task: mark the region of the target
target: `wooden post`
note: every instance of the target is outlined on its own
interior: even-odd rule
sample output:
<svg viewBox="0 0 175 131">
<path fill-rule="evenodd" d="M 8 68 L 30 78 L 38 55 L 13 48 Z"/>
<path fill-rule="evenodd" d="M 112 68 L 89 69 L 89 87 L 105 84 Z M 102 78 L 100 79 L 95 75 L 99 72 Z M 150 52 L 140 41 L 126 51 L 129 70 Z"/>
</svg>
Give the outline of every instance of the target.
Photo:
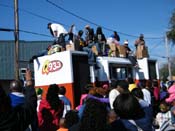
<svg viewBox="0 0 175 131">
<path fill-rule="evenodd" d="M 19 24 L 18 9 L 18 0 L 14 0 L 14 16 L 15 28 L 14 32 L 15 44 L 14 52 L 15 58 L 14 57 L 15 63 L 14 69 L 15 73 L 15 79 L 18 80 L 19 80 L 19 60 L 18 62 L 19 56 Z"/>
</svg>

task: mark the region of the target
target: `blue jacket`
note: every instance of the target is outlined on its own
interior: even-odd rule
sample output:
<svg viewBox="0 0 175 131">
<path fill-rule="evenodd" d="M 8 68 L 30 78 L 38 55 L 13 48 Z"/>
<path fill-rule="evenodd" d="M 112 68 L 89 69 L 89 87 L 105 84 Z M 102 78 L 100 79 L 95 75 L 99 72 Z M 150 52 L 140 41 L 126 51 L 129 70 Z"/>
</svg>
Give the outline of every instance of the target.
<svg viewBox="0 0 175 131">
<path fill-rule="evenodd" d="M 125 127 L 131 131 L 138 131 L 138 127 L 142 129 L 144 131 L 153 131 L 154 129 L 152 127 L 153 111 L 152 108 L 148 103 L 143 100 L 139 100 L 139 102 L 141 106 L 144 111 L 145 115 L 143 118 L 135 120 L 132 121 L 134 121 L 136 125 L 135 126 L 132 122 L 128 121 L 130 120 L 122 119 L 122 121 Z"/>
<path fill-rule="evenodd" d="M 23 94 L 21 93 L 15 92 L 13 92 L 9 94 L 11 100 L 11 104 L 13 108 L 14 107 L 21 104 L 24 104 L 25 100 L 25 98 Z"/>
</svg>

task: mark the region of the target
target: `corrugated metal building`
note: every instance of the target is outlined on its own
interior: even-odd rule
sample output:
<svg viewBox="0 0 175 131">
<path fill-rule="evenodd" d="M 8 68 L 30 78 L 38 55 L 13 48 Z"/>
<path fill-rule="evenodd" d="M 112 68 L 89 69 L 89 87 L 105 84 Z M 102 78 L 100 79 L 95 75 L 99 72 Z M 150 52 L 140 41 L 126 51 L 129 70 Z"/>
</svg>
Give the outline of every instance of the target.
<svg viewBox="0 0 175 131">
<path fill-rule="evenodd" d="M 14 60 L 14 48 L 15 46 L 14 41 L 2 41 L 1 39 L 0 44 L 0 78 L 0 82 L 3 86 L 4 84 L 4 82 L 9 81 L 15 78 Z M 20 41 L 19 44 L 19 67 L 21 68 L 25 67 L 26 69 L 29 60 L 32 56 L 37 54 L 43 50 L 45 50 L 48 46 L 49 45 L 53 43 L 50 41 Z"/>
</svg>

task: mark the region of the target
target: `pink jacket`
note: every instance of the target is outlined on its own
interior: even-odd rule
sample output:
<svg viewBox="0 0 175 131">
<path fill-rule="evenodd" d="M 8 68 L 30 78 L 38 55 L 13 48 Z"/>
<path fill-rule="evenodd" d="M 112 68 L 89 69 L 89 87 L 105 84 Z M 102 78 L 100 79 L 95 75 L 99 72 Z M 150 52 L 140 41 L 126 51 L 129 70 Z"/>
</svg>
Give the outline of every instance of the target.
<svg viewBox="0 0 175 131">
<path fill-rule="evenodd" d="M 174 101 L 175 99 L 175 84 L 171 86 L 168 90 L 169 96 L 166 100 L 166 102 L 170 103 Z"/>
</svg>

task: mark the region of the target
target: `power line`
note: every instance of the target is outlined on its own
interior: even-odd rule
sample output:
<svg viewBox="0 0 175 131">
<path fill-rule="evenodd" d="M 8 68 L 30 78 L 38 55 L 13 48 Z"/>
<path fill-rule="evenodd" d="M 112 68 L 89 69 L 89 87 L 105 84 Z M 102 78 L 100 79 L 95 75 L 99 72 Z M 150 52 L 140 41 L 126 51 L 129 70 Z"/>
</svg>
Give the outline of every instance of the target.
<svg viewBox="0 0 175 131">
<path fill-rule="evenodd" d="M 52 38 L 51 37 L 51 36 L 44 34 L 34 32 L 22 30 L 19 30 L 19 31 L 30 34 L 43 36 L 48 37 Z"/>
<path fill-rule="evenodd" d="M 161 58 L 165 58 L 168 59 L 166 58 L 168 57 L 155 54 L 152 54 L 152 56 L 155 56 Z"/>
<path fill-rule="evenodd" d="M 159 44 L 155 44 L 150 50 L 150 52 L 153 52 L 151 51 L 161 45 L 160 43 L 164 40 L 162 40 L 157 43 Z"/>
<path fill-rule="evenodd" d="M 95 23 L 80 16 L 75 14 L 76 13 L 73 13 L 63 8 L 52 2 L 48 0 L 46 0 L 47 2 L 56 7 L 69 14 L 75 17 L 91 24 L 96 26 L 100 26 L 100 25 Z M 66 25 L 57 21 L 51 19 L 37 14 L 32 12 L 25 9 L 19 8 L 19 10 L 29 14 L 40 18 L 46 20 L 54 22 L 59 23 L 65 26 L 69 26 L 67 25 Z M 126 36 L 138 38 L 138 36 L 132 35 L 125 33 L 121 32 L 117 32 L 119 33 Z M 145 37 L 145 39 L 162 39 L 165 37 Z M 103 26 L 101 26 L 102 28 L 108 31 L 114 32 L 112 31 L 115 31 L 111 29 Z M 6 5 L 2 4 L 0 4 L 0 6 L 10 8 L 14 9 L 12 8 L 14 7 Z M 29 30 L 28 34 L 29 32 L 31 33 L 36 34 L 34 35 L 39 34 L 39 33 L 30 32 Z M 27 34 L 27 31 L 25 31 L 26 32 Z"/>
<path fill-rule="evenodd" d="M 14 29 L 1 28 L 0 27 L 0 31 L 9 32 L 14 31 Z"/>
<path fill-rule="evenodd" d="M 30 34 L 43 36 L 47 37 L 51 37 L 51 36 L 44 34 L 34 32 L 23 30 L 18 29 L 20 30 L 17 31 L 26 33 Z M 14 32 L 15 30 L 14 29 L 4 28 L 0 28 L 0 31 L 10 32 Z"/>
<path fill-rule="evenodd" d="M 67 25 L 59 22 L 46 17 L 40 15 L 27 10 L 22 8 L 18 8 L 19 10 L 20 11 L 21 11 L 34 16 L 45 20 L 55 22 L 65 26 L 66 26 L 70 27 Z M 13 7 L 8 5 L 0 4 L 0 6 L 13 9 Z"/>
<path fill-rule="evenodd" d="M 20 10 L 27 13 L 40 18 L 46 20 L 58 23 L 62 25 L 70 27 L 68 26 L 70 25 L 67 25 L 65 24 L 51 19 L 37 14 L 30 11 L 28 11 L 24 9 L 19 8 L 21 9 Z"/>
<path fill-rule="evenodd" d="M 63 8 L 52 2 L 48 0 L 46 0 L 47 2 L 60 9 L 69 14 L 71 14 L 71 15 L 76 17 L 82 20 L 87 22 L 96 26 L 100 26 L 99 25 L 86 19 L 71 12 Z M 114 30 L 109 30 L 112 31 Z"/>
<path fill-rule="evenodd" d="M 156 55 L 158 54 L 153 54 L 153 56 L 156 56 L 162 58 L 166 58 L 167 60 L 167 57 L 166 56 Z"/>
<path fill-rule="evenodd" d="M 71 12 L 56 4 L 48 0 L 45 1 L 56 7 L 69 14 L 82 20 L 91 24 L 92 24 L 96 26 L 100 26 L 100 25 L 95 23 L 80 16 L 75 14 L 76 13 Z M 132 35 L 125 33 L 116 31 L 119 33 L 126 36 L 134 37 L 138 37 L 139 36 Z M 161 39 L 164 37 L 147 37 L 144 39 Z M 102 28 L 106 30 L 114 32 L 112 31 L 115 31 L 111 29 L 103 26 L 101 26 Z"/>
</svg>

